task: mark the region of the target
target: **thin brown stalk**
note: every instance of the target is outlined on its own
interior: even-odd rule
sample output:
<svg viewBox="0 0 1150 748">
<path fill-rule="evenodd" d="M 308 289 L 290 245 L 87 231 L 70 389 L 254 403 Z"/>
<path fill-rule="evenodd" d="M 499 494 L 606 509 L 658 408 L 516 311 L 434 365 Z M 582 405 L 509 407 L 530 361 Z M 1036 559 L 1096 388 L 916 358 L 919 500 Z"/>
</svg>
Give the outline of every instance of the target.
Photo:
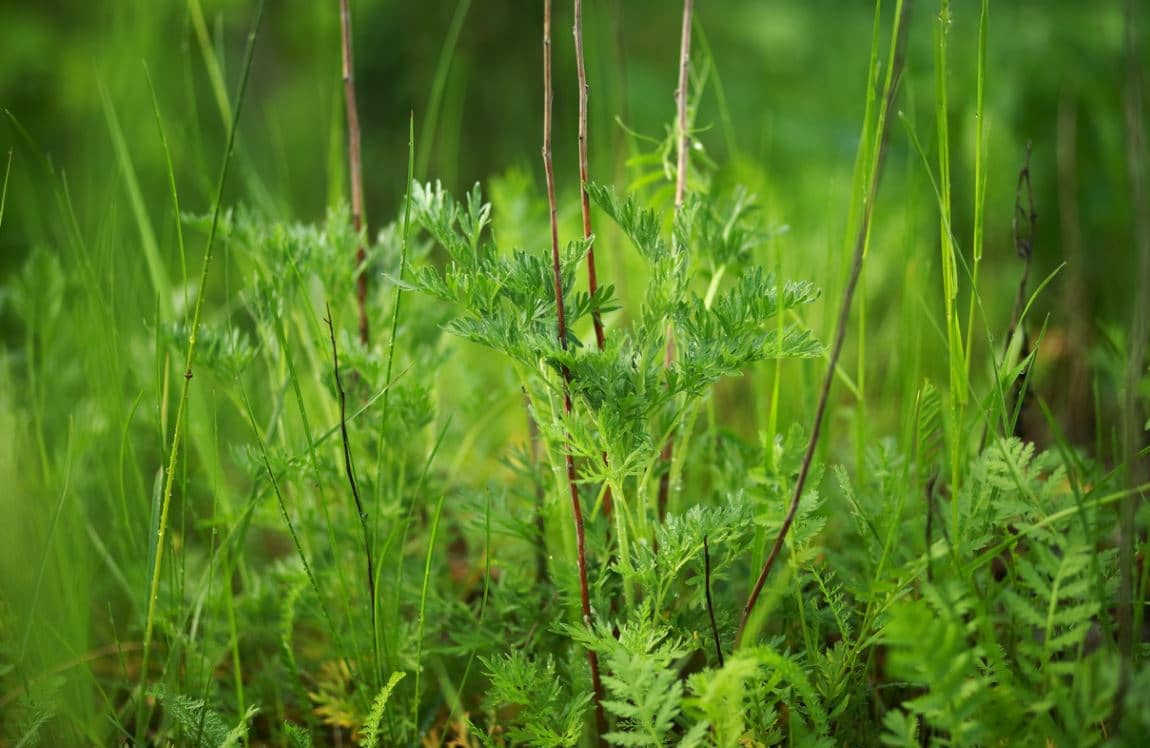
<svg viewBox="0 0 1150 748">
<path fill-rule="evenodd" d="M 544 0 L 543 38 L 544 58 L 544 105 L 542 158 L 544 163 L 549 211 L 555 300 L 557 313 L 557 333 L 561 349 L 567 350 L 567 334 L 562 282 L 551 136 L 552 128 L 552 69 L 551 32 L 552 0 Z M 567 478 L 575 523 L 581 606 L 584 624 L 590 628 L 592 624 L 586 557 L 583 515 L 579 497 L 574 460 L 569 447 L 570 436 L 565 434 L 564 455 Z M 603 709 L 603 693 L 597 655 L 591 648 L 587 652 L 595 698 L 598 733 L 601 737 L 606 732 L 606 721 Z M 571 375 L 565 364 L 562 368 L 564 404 L 564 414 L 569 417 L 573 409 L 570 391 Z"/>
<path fill-rule="evenodd" d="M 353 464 L 347 421 L 346 394 L 340 374 L 338 353 L 330 306 L 328 304 L 326 322 L 328 327 L 332 350 L 334 375 L 340 410 L 340 430 L 345 471 L 362 531 L 366 562 L 366 572 L 368 599 L 370 614 L 375 671 L 377 678 L 379 674 L 378 627 L 375 582 L 375 568 L 371 541 L 366 512 L 362 502 Z"/>
<path fill-rule="evenodd" d="M 361 135 L 356 98 L 353 63 L 349 0 L 340 0 L 341 27 L 342 77 L 344 87 L 348 136 L 348 151 L 352 220 L 357 236 L 364 230 L 364 198 L 361 150 Z M 359 333 L 361 342 L 366 346 L 370 339 L 368 318 L 366 309 L 367 295 L 367 281 L 365 269 L 366 251 L 362 243 L 357 243 L 356 257 L 357 281 L 357 301 L 359 317 Z"/>
<path fill-rule="evenodd" d="M 688 158 L 688 119 L 687 110 L 692 16 L 693 10 L 693 0 L 684 0 L 680 52 L 679 80 L 676 91 L 677 115 L 677 175 L 675 195 L 675 207 L 677 211 L 681 206 L 686 193 Z"/>
<path fill-rule="evenodd" d="M 677 169 L 674 205 L 677 212 L 681 209 L 686 193 L 689 145 L 688 120 L 689 70 L 693 0 L 684 0 L 682 21 L 678 86 L 675 95 L 677 107 Z M 661 523 L 665 517 L 669 496 L 671 462 L 673 458 L 673 442 L 668 440 L 661 453 L 660 458 L 665 464 L 666 469 L 660 477 L 657 501 L 658 518 Z M 673 327 L 668 323 L 664 364 L 666 369 L 672 365 L 674 358 Z"/>
<path fill-rule="evenodd" d="M 574 21 L 573 30 L 579 90 L 578 113 L 579 168 L 581 195 L 581 207 L 584 239 L 591 241 L 593 234 L 590 212 L 590 202 L 587 186 L 589 181 L 588 134 L 588 106 L 589 86 L 586 75 L 582 22 L 583 8 L 582 0 L 574 0 Z M 589 293 L 594 297 L 598 287 L 594 248 L 593 244 L 588 248 L 587 263 Z M 602 351 L 605 345 L 605 333 L 600 312 L 597 307 L 592 309 L 592 319 L 598 348 Z M 608 486 L 604 492 L 603 507 L 605 516 L 610 516 L 612 509 L 612 493 Z M 607 456 L 605 452 L 602 459 L 607 463 Z"/>
<path fill-rule="evenodd" d="M 1150 197 L 1145 122 L 1142 95 L 1142 70 L 1138 36 L 1140 3 L 1129 0 L 1126 10 L 1126 45 L 1127 67 L 1124 107 L 1134 243 L 1138 254 L 1137 275 L 1143 282 L 1136 284 L 1125 381 L 1125 394 L 1123 411 L 1124 461 L 1127 483 L 1132 487 L 1140 485 L 1147 470 L 1147 460 L 1141 456 L 1143 414 L 1139 413 L 1138 384 L 1145 372 L 1146 343 L 1150 332 L 1150 292 L 1144 282 L 1150 275 L 1150 217 L 1145 208 Z M 1135 490 L 1120 504 L 1119 521 L 1120 534 L 1118 632 L 1122 666 L 1115 721 L 1121 724 L 1125 698 L 1130 687 L 1131 669 L 1135 661 L 1135 633 L 1143 615 L 1137 597 L 1135 546 L 1137 539 L 1136 517 L 1138 505 L 1146 497 Z"/>
<path fill-rule="evenodd" d="M 590 212 L 590 203 L 587 187 L 589 180 L 588 137 L 588 104 L 589 86 L 587 82 L 582 29 L 582 0 L 574 0 L 574 24 L 573 29 L 579 90 L 578 117 L 579 168 L 581 189 L 581 203 L 584 238 L 590 240 L 593 234 Z M 588 251 L 587 262 L 589 291 L 593 296 L 598 288 L 594 250 L 593 245 Z M 592 315 L 596 339 L 599 349 L 603 349 L 605 342 L 605 335 L 600 312 L 597 308 L 592 310 Z"/>
<path fill-rule="evenodd" d="M 865 199 L 865 206 L 854 245 L 852 268 L 843 296 L 836 327 L 836 332 L 814 419 L 811 433 L 785 518 L 744 607 L 736 638 L 736 647 L 740 644 L 749 618 L 795 518 L 804 487 L 809 475 L 834 379 L 834 375 L 843 346 L 853 298 L 861 273 L 864 252 L 885 155 L 896 91 L 903 71 L 911 1 L 907 0 L 901 4 L 893 62 L 886 82 L 883 107 L 878 125 L 879 143 Z"/>
</svg>

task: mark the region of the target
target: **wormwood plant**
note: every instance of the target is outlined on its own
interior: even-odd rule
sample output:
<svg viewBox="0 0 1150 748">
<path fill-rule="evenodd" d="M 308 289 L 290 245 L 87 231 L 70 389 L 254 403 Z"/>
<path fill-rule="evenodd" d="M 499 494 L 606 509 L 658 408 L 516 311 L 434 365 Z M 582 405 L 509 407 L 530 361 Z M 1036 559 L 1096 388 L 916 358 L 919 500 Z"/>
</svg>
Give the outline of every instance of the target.
<svg viewBox="0 0 1150 748">
<path fill-rule="evenodd" d="M 0 740 L 23 744 L 550 746 L 1137 745 L 1150 731 L 1145 642 L 1119 647 L 1118 612 L 1145 626 L 1146 574 L 1122 565 L 1116 508 L 1149 489 L 1063 442 L 1046 451 L 1019 437 L 1019 418 L 1044 328 L 1029 319 L 1025 282 L 1008 329 L 984 311 L 978 281 L 985 194 L 976 198 L 968 315 L 958 312 L 962 249 L 954 231 L 945 96 L 940 94 L 938 173 L 928 173 L 938 203 L 943 298 L 923 302 L 946 347 L 942 382 L 915 368 L 896 438 L 838 430 L 831 384 L 850 384 L 849 411 L 866 416 L 866 384 L 840 361 L 863 257 L 890 250 L 871 241 L 871 214 L 882 215 L 878 186 L 899 96 L 908 4 L 896 1 L 887 57 L 879 58 L 887 15 L 877 3 L 867 98 L 842 262 L 851 268 L 832 343 L 823 346 L 804 322 L 820 295 L 813 284 L 778 278 L 770 216 L 751 193 L 717 177 L 693 120 L 708 59 L 690 70 L 691 2 L 686 3 L 676 118 L 629 190 L 591 181 L 586 152 L 587 72 L 581 49 L 582 3 L 574 4 L 580 102 L 580 232 L 560 244 L 552 165 L 546 164 L 547 203 L 529 176 L 514 171 L 456 197 L 436 182 L 415 181 L 414 124 L 409 125 L 407 192 L 395 219 L 370 236 L 362 227 L 362 195 L 313 224 L 272 219 L 264 211 L 222 205 L 225 169 L 207 215 L 181 214 L 176 236 L 208 240 L 202 282 L 163 296 L 154 324 L 113 349 L 128 365 L 58 366 L 50 389 L 43 370 L 89 351 L 72 298 L 110 329 L 99 265 L 78 252 L 79 282 L 54 253 L 35 252 L 4 295 L 29 338 L 21 358 L 34 423 L 82 413 L 61 457 L 39 435 L 18 453 L 57 494 L 25 611 L 0 600 Z M 729 400 L 767 382 L 755 430 L 733 428 Z M 632 276 L 619 292 L 604 272 L 582 284 L 592 254 L 617 253 Z M 935 20 L 935 74 L 945 94 L 949 2 Z M 798 425 L 779 424 L 781 399 L 807 404 L 819 392 L 818 414 Z M 97 648 L 53 658 L 69 619 Z M 107 399 L 48 397 L 80 381 Z M 346 93 L 352 93 L 347 3 L 342 3 Z M 96 497 L 78 520 L 65 511 L 74 490 Z M 207 282 L 212 247 L 226 264 L 218 287 Z M 971 341 L 983 332 L 992 357 L 979 368 Z M 828 376 L 821 391 L 806 379 L 813 366 Z M 76 591 L 89 576 L 100 600 L 88 599 Z M 924 169 L 935 168 L 906 120 Z M 980 125 L 975 182 L 984 179 Z M 984 46 L 989 4 L 984 1 L 978 30 Z M 50 607 L 45 585 L 68 591 Z"/>
<path fill-rule="evenodd" d="M 628 330 L 612 328 L 604 348 L 586 345 L 571 331 L 566 346 L 555 339 L 557 320 L 551 269 L 542 253 L 519 250 L 503 253 L 484 235 L 492 212 L 475 187 L 461 204 L 436 185 L 414 186 L 413 198 L 416 221 L 448 256 L 443 271 L 427 265 L 414 273 L 412 287 L 463 312 L 446 326 L 450 332 L 504 355 L 514 370 L 541 433 L 556 490 L 542 493 L 540 513 L 565 490 L 564 449 L 577 456 L 582 502 L 592 507 L 591 526 L 604 525 L 603 558 L 587 561 L 595 572 L 592 629 L 580 634 L 581 625 L 563 630 L 597 652 L 608 639 L 586 638 L 611 629 L 609 612 L 623 610 L 625 619 L 643 627 L 676 611 L 682 572 L 698 558 L 707 537 L 724 552 L 717 568 L 725 568 L 738 551 L 739 526 L 748 520 L 741 497 L 735 492 L 712 507 L 694 506 L 686 517 L 659 524 L 657 503 L 662 445 L 686 427 L 716 382 L 764 359 L 817 356 L 823 349 L 804 328 L 775 319 L 816 299 L 817 293 L 810 283 L 781 283 L 747 261 L 756 233 L 743 200 L 730 205 L 713 196 L 695 196 L 677 216 L 669 242 L 662 233 L 663 220 L 652 210 L 597 184 L 587 187 L 592 200 L 622 229 L 647 266 L 648 285 Z M 606 649 L 607 689 L 624 695 L 633 685 L 627 652 L 649 670 L 650 688 L 669 686 L 667 666 L 687 652 L 669 648 L 651 662 L 661 635 L 631 642 L 639 649 Z M 591 293 L 574 291 L 576 271 L 588 248 L 587 240 L 569 242 L 560 269 L 569 332 L 583 319 L 619 310 L 610 285 Z M 659 709 L 612 700 L 603 705 L 652 740 L 661 740 L 673 726 L 679 707 L 673 698 Z M 576 602 L 580 591 L 567 585 L 569 555 L 555 570 L 558 591 Z M 674 322 L 677 357 L 669 367 L 664 359 L 668 321 Z M 700 606 L 687 616 L 698 639 L 706 632 Z M 719 291 L 721 273 L 712 271 L 707 284 L 695 268 L 723 268 L 731 284 Z M 569 412 L 563 405 L 565 377 L 576 405 Z M 602 501 L 609 491 L 613 499 L 609 518 Z"/>
</svg>

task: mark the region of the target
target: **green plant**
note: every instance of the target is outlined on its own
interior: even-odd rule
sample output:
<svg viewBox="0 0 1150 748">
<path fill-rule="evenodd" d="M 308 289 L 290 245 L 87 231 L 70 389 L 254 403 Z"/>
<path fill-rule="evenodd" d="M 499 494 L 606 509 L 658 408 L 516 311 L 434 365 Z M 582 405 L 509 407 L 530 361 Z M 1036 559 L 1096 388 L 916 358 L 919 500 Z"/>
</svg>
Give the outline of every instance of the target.
<svg viewBox="0 0 1150 748">
<path fill-rule="evenodd" d="M 682 32 L 674 115 L 662 138 L 643 138 L 631 124 L 654 119 L 616 104 L 624 54 L 609 47 L 604 6 L 573 2 L 574 50 L 551 40 L 551 3 L 529 21 L 544 26 L 544 179 L 517 166 L 462 193 L 425 173 L 427 164 L 465 158 L 460 71 L 482 68 L 453 52 L 502 16 L 459 1 L 428 91 L 431 111 L 407 117 L 406 170 L 377 162 L 368 129 L 358 157 L 349 3 L 316 12 L 330 58 L 345 65 L 323 88 L 330 101 L 327 213 L 277 210 L 276 180 L 263 183 L 250 102 L 227 96 L 227 70 L 258 87 L 268 72 L 250 41 L 241 69 L 232 69 L 224 17 L 195 0 L 185 10 L 227 146 L 219 177 L 182 178 L 201 122 L 180 107 L 161 65 L 143 73 L 148 142 L 113 84 L 97 90 L 123 208 L 108 207 L 105 225 L 75 207 L 92 185 L 67 181 L 12 113 L 8 119 L 19 140 L 0 187 L 0 239 L 16 226 L 35 235 L 36 248 L 2 287 L 3 321 L 19 333 L 0 350 L 0 432 L 28 436 L 0 442 L 0 647 L 0 743 L 23 746 L 60 744 L 577 746 L 1134 745 L 1147 729 L 1145 530 L 1141 407 L 1148 401 L 1138 329 L 1111 324 L 1095 347 L 1098 422 L 1121 399 L 1123 427 L 1082 448 L 1060 433 L 1061 414 L 1038 386 L 1060 321 L 1043 315 L 1061 272 L 1042 268 L 1043 146 L 1018 150 L 1003 133 L 992 5 L 937 4 L 928 71 L 907 0 L 875 5 L 853 177 L 831 180 L 819 164 L 845 161 L 812 123 L 806 141 L 781 127 L 778 137 L 803 158 L 752 146 L 744 131 L 750 91 L 702 26 L 746 25 L 765 12 L 815 19 L 807 5 L 732 4 L 733 21 L 687 2 L 673 25 Z M 552 96 L 562 114 L 568 94 L 578 158 L 551 160 Z M 380 196 L 378 169 L 402 197 L 389 208 L 364 201 L 358 170 Z M 611 135 L 590 104 L 600 100 L 628 123 Z M 1003 262 L 1012 234 L 1025 269 Z M 1134 110 L 1129 159 L 1140 159 Z"/>
</svg>

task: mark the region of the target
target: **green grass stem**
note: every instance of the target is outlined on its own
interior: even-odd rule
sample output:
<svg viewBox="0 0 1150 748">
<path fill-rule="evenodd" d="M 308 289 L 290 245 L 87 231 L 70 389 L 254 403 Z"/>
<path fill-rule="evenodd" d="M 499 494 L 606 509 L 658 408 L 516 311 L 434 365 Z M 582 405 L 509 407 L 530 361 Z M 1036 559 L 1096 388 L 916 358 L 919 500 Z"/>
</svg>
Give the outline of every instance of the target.
<svg viewBox="0 0 1150 748">
<path fill-rule="evenodd" d="M 164 545 L 184 418 L 195 359 L 197 333 L 199 326 L 223 200 L 223 195 L 240 115 L 254 57 L 255 44 L 264 6 L 263 0 L 260 0 L 248 39 L 237 97 L 237 106 L 230 126 L 217 185 L 211 220 L 188 337 L 182 389 L 176 412 L 167 467 L 164 472 L 164 488 L 155 540 L 155 557 L 151 568 L 144 636 L 144 651 L 141 669 L 140 718 L 136 726 L 138 741 L 145 727 L 142 717 L 144 702 L 143 693 L 148 674 L 148 664 L 156 615 L 160 574 L 163 563 Z"/>
</svg>

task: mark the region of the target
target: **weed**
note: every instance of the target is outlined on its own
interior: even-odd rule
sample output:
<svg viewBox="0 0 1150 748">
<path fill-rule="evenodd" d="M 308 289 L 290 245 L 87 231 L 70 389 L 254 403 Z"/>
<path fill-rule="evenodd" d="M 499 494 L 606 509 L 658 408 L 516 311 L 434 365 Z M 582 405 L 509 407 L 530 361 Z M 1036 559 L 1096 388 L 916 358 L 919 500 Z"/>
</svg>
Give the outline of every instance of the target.
<svg viewBox="0 0 1150 748">
<path fill-rule="evenodd" d="M 373 103 L 360 127 L 348 0 L 317 12 L 341 61 L 329 142 L 348 144 L 328 182 L 350 187 L 321 220 L 285 220 L 257 167 L 246 86 L 261 76 L 255 21 L 230 99 L 226 50 L 195 0 L 185 21 L 204 61 L 207 91 L 223 118 L 224 163 L 200 195 L 180 178 L 189 149 L 160 66 L 144 69 L 156 153 L 135 134 L 132 110 L 111 85 L 96 89 L 125 206 L 114 214 L 122 236 L 77 214 L 64 172 L 39 157 L 44 206 L 26 196 L 25 154 L 42 154 L 18 119 L 0 193 L 0 238 L 40 213 L 57 217 L 0 296 L 20 338 L 0 350 L 0 430 L 29 437 L 0 443 L 6 522 L 0 525 L 0 741 L 5 744 L 619 746 L 1135 744 L 1148 733 L 1145 542 L 1146 289 L 1138 289 L 1132 328 L 1112 327 L 1095 387 L 1122 404 L 1110 447 L 1032 440 L 1023 423 L 1039 407 L 1057 435 L 1058 418 L 1035 385 L 1055 322 L 1039 313 L 1059 270 L 1044 269 L 1042 148 L 990 159 L 995 98 L 991 8 L 939 2 L 930 33 L 911 24 L 911 0 L 875 4 L 861 124 L 850 187 L 774 182 L 740 134 L 746 111 L 736 88 L 719 82 L 724 50 L 701 33 L 708 9 L 683 3 L 672 119 L 660 139 L 622 128 L 631 161 L 612 164 L 590 85 L 618 95 L 625 57 L 606 53 L 607 6 L 573 0 L 573 49 L 551 38 L 567 11 L 547 0 L 529 16 L 534 50 L 543 32 L 542 191 L 522 169 L 454 190 L 457 88 L 468 33 L 502 17 L 457 1 L 428 92 L 427 113 L 409 113 L 401 198 L 392 213 L 364 198 L 373 171 Z M 1125 128 L 1131 192 L 1142 203 L 1146 187 L 1135 3 L 1130 4 Z M 971 156 L 963 158 L 961 51 L 968 33 L 973 50 Z M 718 107 L 725 158 L 708 154 L 711 105 Z M 150 162 L 160 164 L 157 195 L 173 226 L 153 219 Z M 1022 282 L 1008 250 L 1011 186 Z M 801 201 L 800 221 L 788 232 L 776 221 Z M 551 148 L 578 139 L 569 164 Z M 507 113 L 520 112 L 514 91 L 500 91 Z M 1138 213 L 1140 262 L 1150 241 Z M 141 254 L 122 258 L 125 236 Z"/>
</svg>

